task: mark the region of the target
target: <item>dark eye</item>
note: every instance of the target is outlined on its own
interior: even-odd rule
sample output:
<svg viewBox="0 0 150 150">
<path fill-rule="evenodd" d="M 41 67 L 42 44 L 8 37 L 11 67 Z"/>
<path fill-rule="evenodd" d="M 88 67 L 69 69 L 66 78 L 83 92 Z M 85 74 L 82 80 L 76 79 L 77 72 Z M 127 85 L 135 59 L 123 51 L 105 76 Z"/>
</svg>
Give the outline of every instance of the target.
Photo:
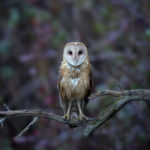
<svg viewBox="0 0 150 150">
<path fill-rule="evenodd" d="M 71 55 L 72 55 L 72 51 L 68 51 L 68 54 Z"/>
<path fill-rule="evenodd" d="M 80 55 L 84 54 L 83 53 L 83 51 L 81 50 L 77 53 Z"/>
</svg>

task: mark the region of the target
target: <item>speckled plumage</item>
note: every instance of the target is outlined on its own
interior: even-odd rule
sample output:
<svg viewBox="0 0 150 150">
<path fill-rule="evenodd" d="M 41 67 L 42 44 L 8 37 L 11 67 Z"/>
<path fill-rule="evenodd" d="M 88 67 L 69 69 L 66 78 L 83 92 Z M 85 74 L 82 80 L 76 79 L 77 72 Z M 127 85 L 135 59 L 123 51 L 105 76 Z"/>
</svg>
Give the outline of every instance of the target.
<svg viewBox="0 0 150 150">
<path fill-rule="evenodd" d="M 68 63 L 64 56 L 61 64 L 59 77 L 58 86 L 60 97 L 61 107 L 62 105 L 64 112 L 64 114 L 70 115 L 65 118 L 70 119 L 75 110 L 78 115 L 80 120 L 82 120 L 84 116 L 84 113 L 82 116 L 83 108 L 84 110 L 87 103 L 87 98 L 89 95 L 91 91 L 92 84 L 91 71 L 91 66 L 89 62 L 88 53 L 86 55 L 85 61 L 84 59 L 83 63 L 78 66 L 74 66 Z M 82 43 L 78 42 L 75 42 L 68 43 L 76 46 L 77 45 L 81 45 L 86 46 Z M 68 110 L 69 108 L 67 107 L 70 107 L 70 111 Z M 68 45 L 64 46 L 66 47 Z M 64 50 L 65 51 L 65 47 Z"/>
</svg>

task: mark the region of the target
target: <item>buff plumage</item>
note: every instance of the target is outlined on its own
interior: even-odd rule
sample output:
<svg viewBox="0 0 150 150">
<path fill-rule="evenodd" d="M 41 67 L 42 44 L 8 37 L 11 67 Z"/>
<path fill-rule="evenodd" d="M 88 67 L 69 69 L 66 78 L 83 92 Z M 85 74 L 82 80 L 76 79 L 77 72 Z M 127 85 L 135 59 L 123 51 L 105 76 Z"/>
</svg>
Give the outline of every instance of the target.
<svg viewBox="0 0 150 150">
<path fill-rule="evenodd" d="M 64 49 L 63 60 L 61 64 L 59 76 L 58 86 L 60 98 L 61 107 L 63 108 L 64 114 L 63 118 L 67 120 L 75 118 L 80 120 L 80 121 L 84 119 L 88 119 L 84 114 L 85 108 L 88 101 L 87 97 L 88 97 L 91 92 L 92 84 L 92 78 L 91 73 L 92 75 L 91 69 L 91 65 L 89 61 L 88 52 L 86 47 L 83 43 L 79 42 L 71 42 L 67 44 L 66 45 Z"/>
</svg>

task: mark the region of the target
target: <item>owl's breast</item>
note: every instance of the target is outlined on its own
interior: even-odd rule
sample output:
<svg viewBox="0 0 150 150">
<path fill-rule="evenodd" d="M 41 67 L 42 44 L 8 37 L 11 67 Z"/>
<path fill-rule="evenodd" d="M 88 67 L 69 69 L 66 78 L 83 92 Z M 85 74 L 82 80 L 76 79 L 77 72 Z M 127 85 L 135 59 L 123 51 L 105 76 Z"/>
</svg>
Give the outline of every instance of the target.
<svg viewBox="0 0 150 150">
<path fill-rule="evenodd" d="M 67 77 L 65 78 L 64 76 L 63 83 L 63 88 L 66 96 L 68 100 L 77 100 L 84 99 L 89 89 L 89 80 L 86 76 L 85 77 L 83 73 L 82 75 L 75 77 Z"/>
</svg>

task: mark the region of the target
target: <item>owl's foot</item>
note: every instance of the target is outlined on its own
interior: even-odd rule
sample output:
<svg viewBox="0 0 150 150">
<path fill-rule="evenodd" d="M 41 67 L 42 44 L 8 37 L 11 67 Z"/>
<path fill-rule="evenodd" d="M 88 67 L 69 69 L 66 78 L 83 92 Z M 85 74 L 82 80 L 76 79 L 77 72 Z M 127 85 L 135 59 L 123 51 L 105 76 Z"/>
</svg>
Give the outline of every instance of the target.
<svg viewBox="0 0 150 150">
<path fill-rule="evenodd" d="M 70 115 L 66 114 L 62 117 L 63 119 L 68 121 L 70 119 Z"/>
<path fill-rule="evenodd" d="M 90 119 L 83 114 L 82 114 L 80 115 L 79 116 L 79 120 L 81 121 L 85 120 L 89 120 Z"/>
</svg>

